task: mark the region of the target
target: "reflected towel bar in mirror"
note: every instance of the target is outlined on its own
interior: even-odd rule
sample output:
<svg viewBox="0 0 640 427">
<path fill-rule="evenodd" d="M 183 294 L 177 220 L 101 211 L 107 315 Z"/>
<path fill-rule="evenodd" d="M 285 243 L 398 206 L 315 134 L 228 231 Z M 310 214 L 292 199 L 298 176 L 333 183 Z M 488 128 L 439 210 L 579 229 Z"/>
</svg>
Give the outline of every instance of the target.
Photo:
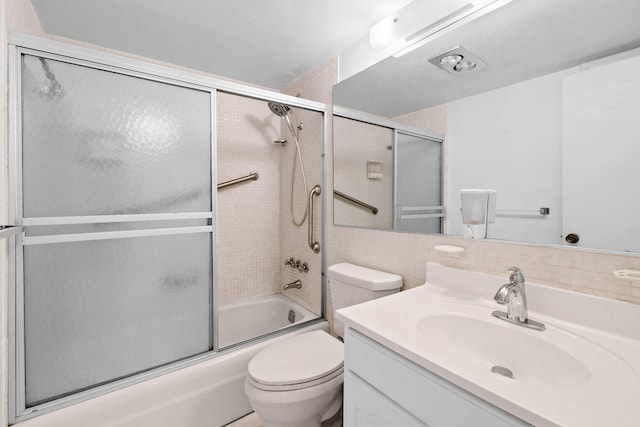
<svg viewBox="0 0 640 427">
<path fill-rule="evenodd" d="M 505 217 L 539 217 L 546 216 L 550 214 L 550 209 L 547 207 L 543 207 L 538 210 L 496 210 L 496 216 Z"/>
<path fill-rule="evenodd" d="M 397 209 L 397 217 L 402 220 L 411 219 L 438 218 L 444 218 L 444 206 L 399 206 Z"/>
<path fill-rule="evenodd" d="M 374 215 L 378 213 L 378 208 L 366 203 L 346 194 L 336 190 L 332 191 L 336 197 L 337 196 L 360 207 L 364 208 L 371 211 Z"/>
</svg>

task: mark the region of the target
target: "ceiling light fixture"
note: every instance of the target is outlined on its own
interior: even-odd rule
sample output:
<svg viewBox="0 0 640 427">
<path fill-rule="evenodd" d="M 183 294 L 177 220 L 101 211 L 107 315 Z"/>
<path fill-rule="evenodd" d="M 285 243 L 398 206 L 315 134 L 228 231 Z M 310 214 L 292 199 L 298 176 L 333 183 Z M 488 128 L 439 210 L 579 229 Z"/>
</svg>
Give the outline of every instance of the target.
<svg viewBox="0 0 640 427">
<path fill-rule="evenodd" d="M 393 14 L 385 18 L 370 28 L 369 35 L 369 41 L 371 46 L 378 49 L 389 49 L 393 57 L 399 57 L 423 45 L 445 31 L 463 23 L 469 22 L 506 4 L 513 0 L 414 0 L 407 5 Z"/>
<path fill-rule="evenodd" d="M 427 61 L 452 74 L 458 75 L 465 72 L 482 69 L 487 66 L 478 56 L 461 46 L 455 46 L 455 47 L 431 58 Z"/>
<path fill-rule="evenodd" d="M 452 55 L 448 55 L 443 57 L 439 60 L 440 64 L 447 65 L 457 65 L 461 60 L 462 62 L 463 56 L 458 54 L 454 54 Z"/>
<path fill-rule="evenodd" d="M 455 71 L 460 72 L 470 71 L 476 68 L 477 66 L 478 65 L 474 62 L 470 61 L 461 61 L 457 63 L 456 63 L 453 68 Z"/>
</svg>

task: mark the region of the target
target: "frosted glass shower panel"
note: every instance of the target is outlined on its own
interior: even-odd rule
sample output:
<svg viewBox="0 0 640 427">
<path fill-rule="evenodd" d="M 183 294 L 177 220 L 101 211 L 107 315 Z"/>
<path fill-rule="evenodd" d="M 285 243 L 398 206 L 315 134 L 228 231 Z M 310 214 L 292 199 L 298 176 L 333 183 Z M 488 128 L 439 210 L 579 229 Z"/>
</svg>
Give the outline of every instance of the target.
<svg viewBox="0 0 640 427">
<path fill-rule="evenodd" d="M 24 54 L 22 58 L 22 124 L 23 209 L 25 217 L 42 217 L 186 212 L 202 212 L 211 210 L 211 92 Z"/>
<path fill-rule="evenodd" d="M 26 400 L 28 406 L 211 350 L 210 308 L 211 294 L 210 272 L 212 255 L 211 233 L 191 234 L 24 246 L 25 275 L 24 280 Z"/>
</svg>

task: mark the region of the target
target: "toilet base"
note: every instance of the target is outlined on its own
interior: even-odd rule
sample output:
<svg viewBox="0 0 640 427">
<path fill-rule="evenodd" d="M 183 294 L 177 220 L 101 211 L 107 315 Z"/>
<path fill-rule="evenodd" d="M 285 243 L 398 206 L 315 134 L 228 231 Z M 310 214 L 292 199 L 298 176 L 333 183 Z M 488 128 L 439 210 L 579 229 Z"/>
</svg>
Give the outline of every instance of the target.
<svg viewBox="0 0 640 427">
<path fill-rule="evenodd" d="M 265 422 L 265 427 L 333 427 L 340 424 L 341 416 L 343 375 L 339 375 L 326 383 L 305 389 L 288 391 L 265 391 L 256 388 L 245 380 L 245 391 L 254 410 Z"/>
<path fill-rule="evenodd" d="M 341 398 L 336 400 L 334 405 L 328 409 L 322 418 L 321 423 L 321 427 L 342 427 L 343 411 L 343 392 L 340 392 Z"/>
</svg>

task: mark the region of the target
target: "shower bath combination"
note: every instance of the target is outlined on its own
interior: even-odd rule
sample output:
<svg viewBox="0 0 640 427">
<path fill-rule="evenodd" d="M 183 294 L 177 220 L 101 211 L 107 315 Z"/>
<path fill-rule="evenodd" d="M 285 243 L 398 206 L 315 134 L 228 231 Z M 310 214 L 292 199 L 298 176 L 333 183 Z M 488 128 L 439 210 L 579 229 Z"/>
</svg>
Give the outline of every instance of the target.
<svg viewBox="0 0 640 427">
<path fill-rule="evenodd" d="M 294 225 L 298 227 L 302 226 L 307 218 L 308 214 L 308 207 L 305 203 L 305 209 L 301 220 L 297 222 L 294 213 L 294 188 L 297 164 L 299 163 L 303 182 L 305 199 L 308 192 L 308 187 L 304 165 L 302 160 L 299 142 L 299 133 L 302 129 L 304 125 L 300 121 L 296 127 L 289 116 L 292 115 L 296 119 L 293 111 L 288 105 L 270 102 L 268 104 L 271 111 L 286 122 L 288 128 L 294 138 L 296 150 L 292 171 L 291 187 L 290 208 L 291 219 Z M 287 141 L 283 139 L 274 141 L 274 143 L 280 143 L 283 147 L 286 146 Z"/>
</svg>

